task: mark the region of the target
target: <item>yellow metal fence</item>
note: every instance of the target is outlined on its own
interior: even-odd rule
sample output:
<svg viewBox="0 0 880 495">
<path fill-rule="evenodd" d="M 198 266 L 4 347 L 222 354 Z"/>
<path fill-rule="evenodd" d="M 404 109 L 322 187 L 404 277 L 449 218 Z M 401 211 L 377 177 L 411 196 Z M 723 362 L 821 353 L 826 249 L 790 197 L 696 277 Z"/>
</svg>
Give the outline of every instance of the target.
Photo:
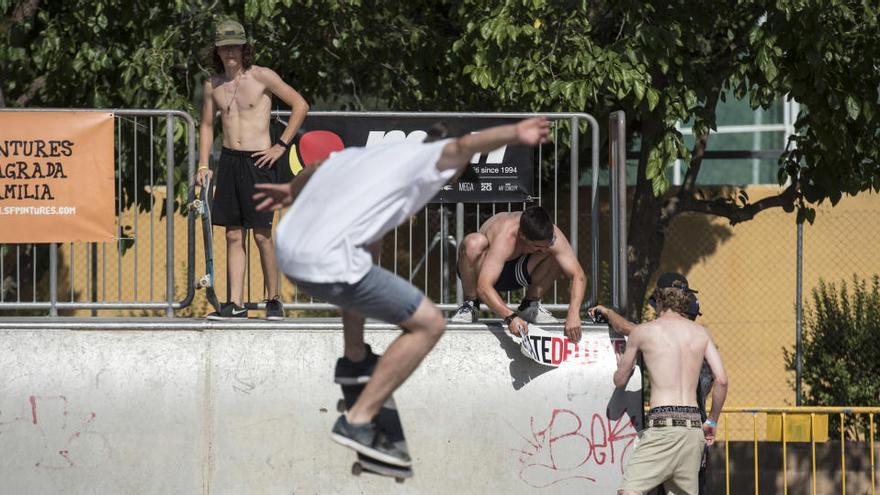
<svg viewBox="0 0 880 495">
<path fill-rule="evenodd" d="M 758 445 L 781 440 L 782 453 L 782 494 L 787 495 L 789 491 L 789 451 L 791 443 L 808 441 L 810 445 L 810 494 L 831 493 L 827 484 L 817 492 L 817 461 L 816 446 L 829 440 L 829 419 L 840 421 L 831 427 L 838 430 L 832 438 L 839 437 L 840 472 L 839 493 L 847 494 L 847 442 L 859 442 L 859 433 L 866 430 L 870 462 L 870 473 L 865 480 L 865 484 L 869 483 L 870 491 L 860 488 L 850 493 L 868 493 L 875 495 L 876 486 L 875 441 L 874 416 L 880 412 L 880 407 L 778 407 L 744 408 L 733 407 L 723 409 L 720 426 L 723 434 L 724 446 L 724 481 L 727 494 L 736 493 L 745 493 L 740 486 L 731 491 L 731 481 L 732 475 L 730 445 L 730 424 L 751 414 L 753 435 L 754 477 L 754 494 L 758 495 L 762 485 L 759 479 L 761 460 Z M 767 424 L 766 439 L 759 443 L 759 418 Z M 779 493 L 776 487 L 769 493 Z M 802 426 L 808 422 L 808 428 Z"/>
</svg>

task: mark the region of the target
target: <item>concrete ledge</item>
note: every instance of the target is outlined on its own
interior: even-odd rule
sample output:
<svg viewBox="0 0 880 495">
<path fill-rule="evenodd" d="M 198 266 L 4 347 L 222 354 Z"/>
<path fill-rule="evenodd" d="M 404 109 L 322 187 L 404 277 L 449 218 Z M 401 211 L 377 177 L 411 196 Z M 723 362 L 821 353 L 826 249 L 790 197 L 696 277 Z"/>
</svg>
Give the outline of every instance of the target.
<svg viewBox="0 0 880 495">
<path fill-rule="evenodd" d="M 343 348 L 340 319 L 228 322 L 185 319 L 41 318 L 0 319 L 0 474 L 4 493 L 200 493 L 223 494 L 258 493 L 498 493 L 525 494 L 552 487 L 554 493 L 613 493 L 634 442 L 642 411 L 639 372 L 626 390 L 615 390 L 610 380 L 616 363 L 607 326 L 586 326 L 580 363 L 548 368 L 526 358 L 497 321 L 451 326 L 435 348 L 395 395 L 414 461 L 415 477 L 401 486 L 389 479 L 349 474 L 355 454 L 329 440 L 340 391 L 332 382 L 333 365 Z M 380 353 L 399 335 L 399 327 L 368 322 L 365 339 Z"/>
<path fill-rule="evenodd" d="M 341 318 L 292 318 L 281 321 L 271 321 L 253 318 L 241 321 L 216 321 L 204 319 L 151 317 L 147 318 L 76 317 L 8 317 L 0 319 L 0 330 L 64 329 L 69 330 L 188 330 L 192 331 L 215 330 L 342 330 Z M 480 322 L 471 324 L 447 322 L 447 331 L 503 331 L 501 319 L 486 319 Z M 365 330 L 399 330 L 398 326 L 368 319 Z M 585 332 L 605 331 L 610 332 L 608 324 L 596 325 L 581 325 Z M 545 329 L 562 331 L 563 325 L 559 324 L 541 325 Z"/>
</svg>

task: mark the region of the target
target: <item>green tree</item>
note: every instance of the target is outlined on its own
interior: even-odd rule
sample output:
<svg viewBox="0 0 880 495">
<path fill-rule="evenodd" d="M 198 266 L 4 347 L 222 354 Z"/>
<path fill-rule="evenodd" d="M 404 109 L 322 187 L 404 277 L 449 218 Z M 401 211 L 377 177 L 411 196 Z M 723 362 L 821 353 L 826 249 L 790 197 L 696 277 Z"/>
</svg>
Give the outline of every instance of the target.
<svg viewBox="0 0 880 495">
<path fill-rule="evenodd" d="M 630 301 L 643 301 L 649 279 L 658 267 L 666 231 L 674 217 L 690 211 L 725 217 L 733 224 L 749 220 L 766 208 L 781 207 L 788 211 L 798 210 L 797 221 L 813 221 L 815 212 L 811 205 L 828 199 L 834 205 L 842 195 L 880 189 L 880 110 L 878 102 L 880 33 L 878 4 L 861 0 L 821 1 L 799 0 L 726 2 L 691 0 L 661 2 L 619 1 L 561 1 L 529 0 L 486 3 L 479 0 L 463 0 L 458 11 L 469 18 L 464 35 L 454 45 L 455 57 L 468 62 L 463 69 L 479 87 L 495 91 L 501 108 L 584 111 L 603 116 L 615 108 L 627 111 L 629 131 L 639 139 L 638 168 L 629 225 Z M 785 186 L 778 195 L 754 202 L 736 190 L 722 198 L 703 198 L 697 186 L 703 157 L 709 146 L 709 130 L 715 127 L 716 106 L 729 95 L 748 99 L 752 108 L 767 107 L 775 100 L 788 96 L 797 99 L 806 109 L 796 120 L 797 131 L 780 161 L 779 182 Z M 681 187 L 671 188 L 666 170 L 676 157 L 689 164 Z M 687 149 L 675 123 L 692 120 L 696 139 L 692 149 Z M 641 309 L 631 304 L 628 315 L 637 319 Z"/>
<path fill-rule="evenodd" d="M 735 225 L 772 206 L 798 211 L 798 221 L 813 221 L 812 204 L 880 187 L 878 104 L 880 33 L 877 3 L 864 0 L 744 0 L 736 2 L 681 0 L 667 2 L 543 0 L 365 2 L 361 0 L 217 0 L 209 4 L 194 0 L 64 0 L 0 0 L 0 106 L 175 108 L 194 114 L 201 80 L 209 73 L 206 58 L 216 18 L 234 15 L 242 21 L 257 46 L 257 63 L 272 67 L 310 100 L 313 109 L 480 110 L 586 111 L 600 116 L 618 108 L 627 111 L 629 132 L 640 147 L 629 234 L 630 301 L 643 301 L 648 279 L 657 269 L 668 225 L 679 213 L 696 212 L 726 217 Z M 797 131 L 780 163 L 781 194 L 754 202 L 736 191 L 722 198 L 702 198 L 697 184 L 718 102 L 728 95 L 747 100 L 753 108 L 764 107 L 789 94 L 806 108 L 796 122 Z M 671 188 L 665 171 L 676 157 L 689 163 L 682 187 Z M 692 149 L 687 149 L 675 123 L 692 120 L 697 135 Z M 639 317 L 634 304 L 629 316 Z"/>
<path fill-rule="evenodd" d="M 232 16 L 242 21 L 257 50 L 256 63 L 272 67 L 312 102 L 312 108 L 379 108 L 432 109 L 465 106 L 463 102 L 446 98 L 451 94 L 463 94 L 469 103 L 491 93 L 451 90 L 469 84 L 468 78 L 447 69 L 446 52 L 460 30 L 450 17 L 456 13 L 446 2 L 383 2 L 379 7 L 372 2 L 324 0 L 219 0 L 209 3 L 193 0 L 67 0 L 63 2 L 39 0 L 0 0 L 0 107 L 119 108 L 160 108 L 182 110 L 198 118 L 201 82 L 212 72 L 210 59 L 215 21 Z M 134 180 L 125 175 L 121 192 L 123 208 L 132 205 Z M 178 167 L 176 196 L 182 200 L 186 193 L 185 167 Z M 139 194 L 142 209 L 151 207 L 146 194 Z M 175 129 L 176 140 L 183 139 L 183 128 Z M 185 163 L 181 153 L 176 163 Z"/>
<path fill-rule="evenodd" d="M 850 287 L 844 280 L 838 286 L 821 281 L 812 291 L 812 307 L 808 307 L 805 312 L 802 351 L 802 377 L 804 388 L 804 405 L 845 406 L 849 405 L 872 406 L 880 405 L 880 365 L 877 360 L 880 350 L 880 277 L 874 275 L 870 284 L 854 276 Z M 785 360 L 787 368 L 793 372 L 796 368 L 796 349 L 785 349 Z M 857 437 L 859 423 L 854 420 L 847 425 L 850 434 Z M 832 418 L 835 429 L 839 423 L 836 418 Z M 866 426 L 866 420 L 860 426 Z"/>
</svg>

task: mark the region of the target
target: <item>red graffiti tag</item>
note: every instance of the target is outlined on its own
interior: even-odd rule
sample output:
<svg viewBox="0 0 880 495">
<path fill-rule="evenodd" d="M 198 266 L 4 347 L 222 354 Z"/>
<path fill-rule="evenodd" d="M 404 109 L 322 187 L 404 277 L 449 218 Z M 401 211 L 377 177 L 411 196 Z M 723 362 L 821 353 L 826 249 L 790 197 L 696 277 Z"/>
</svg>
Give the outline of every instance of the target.
<svg viewBox="0 0 880 495">
<path fill-rule="evenodd" d="M 596 479 L 592 470 L 606 464 L 617 465 L 622 474 L 625 456 L 635 440 L 637 434 L 631 419 L 625 412 L 617 419 L 607 418 L 598 413 L 593 413 L 588 424 L 584 424 L 579 414 L 567 409 L 553 409 L 547 426 L 542 429 L 537 428 L 535 417 L 530 418 L 531 438 L 526 438 L 527 444 L 520 450 L 515 451 L 520 465 L 519 478 L 534 488 L 545 488 L 564 481 L 577 480 L 595 483 Z"/>
<path fill-rule="evenodd" d="M 51 395 L 47 396 L 31 395 L 27 398 L 27 410 L 9 420 L 0 421 L 0 433 L 15 428 L 26 431 L 33 442 L 42 446 L 33 452 L 38 456 L 32 461 L 34 466 L 47 469 L 64 469 L 101 462 L 110 455 L 110 446 L 102 434 L 92 430 L 97 416 L 93 411 L 86 412 L 70 411 L 67 397 L 63 395 Z"/>
</svg>

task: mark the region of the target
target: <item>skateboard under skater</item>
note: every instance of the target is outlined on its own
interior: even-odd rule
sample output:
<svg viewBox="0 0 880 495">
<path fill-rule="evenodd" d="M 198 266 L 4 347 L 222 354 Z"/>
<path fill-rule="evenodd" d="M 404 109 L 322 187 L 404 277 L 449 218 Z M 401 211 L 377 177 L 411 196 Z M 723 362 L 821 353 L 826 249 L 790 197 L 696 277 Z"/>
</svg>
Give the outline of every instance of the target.
<svg viewBox="0 0 880 495">
<path fill-rule="evenodd" d="M 408 453 L 408 449 L 401 422 L 393 395 L 383 405 L 375 419 L 376 426 L 383 430 L 393 444 L 401 450 Z M 399 483 L 403 483 L 405 479 L 413 476 L 413 471 L 411 467 L 400 467 L 377 460 L 367 455 L 357 452 L 357 461 L 352 464 L 352 474 L 358 476 L 365 472 L 388 477 L 393 477 Z M 340 385 L 344 396 L 337 402 L 337 410 L 342 414 L 354 405 L 364 388 L 366 384 Z"/>
<path fill-rule="evenodd" d="M 206 297 L 208 301 L 213 307 L 216 312 L 220 312 L 220 304 L 217 298 L 214 288 L 215 276 L 215 272 L 212 241 L 213 235 L 211 213 L 211 204 L 213 200 L 213 187 L 210 177 L 205 177 L 205 181 L 200 191 L 199 196 L 190 206 L 202 219 L 202 229 L 205 253 L 205 260 L 206 264 L 205 273 L 197 282 L 197 287 L 206 289 Z"/>
</svg>

